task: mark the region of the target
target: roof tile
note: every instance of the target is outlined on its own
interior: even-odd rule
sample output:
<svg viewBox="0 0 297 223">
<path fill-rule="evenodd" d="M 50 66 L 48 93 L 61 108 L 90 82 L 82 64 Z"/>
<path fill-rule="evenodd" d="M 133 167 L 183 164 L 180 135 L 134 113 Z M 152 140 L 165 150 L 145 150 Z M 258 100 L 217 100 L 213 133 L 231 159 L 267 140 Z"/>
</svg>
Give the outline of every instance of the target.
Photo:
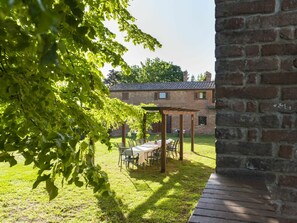
<svg viewBox="0 0 297 223">
<path fill-rule="evenodd" d="M 215 85 L 214 81 L 204 81 L 200 82 L 172 82 L 152 83 L 133 83 L 119 84 L 115 85 L 110 88 L 110 91 L 140 91 L 161 90 L 190 90 L 215 89 Z"/>
</svg>

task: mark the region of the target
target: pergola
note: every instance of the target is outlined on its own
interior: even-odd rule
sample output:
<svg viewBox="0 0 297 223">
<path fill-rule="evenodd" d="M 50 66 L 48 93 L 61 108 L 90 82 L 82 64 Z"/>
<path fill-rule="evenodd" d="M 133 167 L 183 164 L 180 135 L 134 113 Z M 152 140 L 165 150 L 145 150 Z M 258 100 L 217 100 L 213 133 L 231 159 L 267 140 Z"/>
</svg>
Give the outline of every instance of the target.
<svg viewBox="0 0 297 223">
<path fill-rule="evenodd" d="M 183 136 L 183 116 L 186 115 L 191 115 L 191 148 L 192 153 L 194 150 L 194 115 L 200 110 L 182 108 L 170 107 L 141 107 L 148 112 L 158 112 L 160 113 L 162 117 L 161 124 L 161 171 L 163 174 L 166 170 L 166 120 L 167 122 L 166 117 L 168 115 L 179 115 L 180 127 L 179 135 L 180 139 L 180 160 L 183 160 L 183 141 L 184 143 Z M 145 141 L 146 139 L 146 132 L 145 128 L 147 116 L 146 112 L 143 118 L 143 137 Z M 124 145 L 126 144 L 125 135 L 126 130 L 125 129 L 125 125 L 123 125 L 122 132 L 122 141 Z"/>
</svg>

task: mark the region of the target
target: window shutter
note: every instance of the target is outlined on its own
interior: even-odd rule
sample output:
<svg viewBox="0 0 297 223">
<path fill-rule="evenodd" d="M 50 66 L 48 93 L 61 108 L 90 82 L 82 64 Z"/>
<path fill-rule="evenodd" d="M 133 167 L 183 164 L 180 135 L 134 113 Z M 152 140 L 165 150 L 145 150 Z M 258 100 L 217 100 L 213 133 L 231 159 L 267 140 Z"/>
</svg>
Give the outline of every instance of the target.
<svg viewBox="0 0 297 223">
<path fill-rule="evenodd" d="M 169 92 L 166 92 L 166 99 L 169 100 L 170 99 L 170 95 Z"/>
<path fill-rule="evenodd" d="M 158 100 L 158 92 L 155 92 L 154 95 L 154 100 Z"/>
<path fill-rule="evenodd" d="M 198 92 L 194 92 L 194 100 L 197 100 L 198 98 Z"/>
</svg>

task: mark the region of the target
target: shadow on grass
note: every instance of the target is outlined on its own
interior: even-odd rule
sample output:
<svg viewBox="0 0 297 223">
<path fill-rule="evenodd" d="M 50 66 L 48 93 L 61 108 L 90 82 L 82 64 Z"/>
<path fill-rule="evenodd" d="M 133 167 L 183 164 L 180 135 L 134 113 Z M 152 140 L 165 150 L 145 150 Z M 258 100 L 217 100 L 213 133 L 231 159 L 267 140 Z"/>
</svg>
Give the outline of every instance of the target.
<svg viewBox="0 0 297 223">
<path fill-rule="evenodd" d="M 211 157 L 200 154 L 199 153 L 194 151 L 195 152 L 191 152 L 199 156 L 210 159 L 215 160 L 217 159 Z"/>
<path fill-rule="evenodd" d="M 175 222 L 187 222 L 193 207 L 198 200 L 210 175 L 215 170 L 199 162 L 193 162 L 186 160 L 181 161 L 170 159 L 167 163 L 167 173 L 160 173 L 160 166 L 161 165 L 129 170 L 128 173 L 131 180 L 141 180 L 145 182 L 152 192 L 150 196 L 142 203 L 137 206 L 132 210 L 128 210 L 126 218 L 123 213 L 123 210 L 127 210 L 127 207 L 123 205 L 123 203 L 113 195 L 108 198 L 98 197 L 98 203 L 101 210 L 105 212 L 108 222 L 131 222 L 135 223 L 140 222 L 152 223 Z M 155 192 L 150 187 L 150 182 L 162 184 Z"/>
</svg>

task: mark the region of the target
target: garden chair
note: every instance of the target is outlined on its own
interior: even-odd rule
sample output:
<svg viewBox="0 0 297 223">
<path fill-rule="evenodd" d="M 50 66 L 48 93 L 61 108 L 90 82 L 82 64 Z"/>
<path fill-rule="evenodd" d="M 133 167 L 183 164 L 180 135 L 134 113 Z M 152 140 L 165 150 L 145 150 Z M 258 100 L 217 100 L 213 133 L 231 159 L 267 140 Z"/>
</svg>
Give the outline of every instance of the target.
<svg viewBox="0 0 297 223">
<path fill-rule="evenodd" d="M 139 165 L 138 164 L 139 156 L 138 152 L 136 155 L 133 151 L 132 148 L 130 148 L 123 151 L 124 155 L 123 163 L 124 161 L 126 165 L 126 169 L 128 167 L 129 169 L 130 163 L 135 166 Z"/>
<path fill-rule="evenodd" d="M 118 144 L 119 157 L 118 160 L 118 167 L 119 165 L 122 169 L 122 164 L 125 158 L 125 156 L 124 151 L 130 148 L 126 147 L 123 146 Z"/>
<path fill-rule="evenodd" d="M 161 149 L 159 148 L 157 149 L 152 151 L 148 157 L 147 156 L 147 161 L 149 165 L 153 165 L 154 163 L 158 164 L 160 159 L 161 159 Z"/>
<path fill-rule="evenodd" d="M 177 157 L 178 155 L 178 147 L 179 139 L 176 139 L 176 140 L 172 142 L 168 145 L 166 149 L 168 157 L 169 156 L 170 156 L 171 153 L 172 157 Z"/>
</svg>

